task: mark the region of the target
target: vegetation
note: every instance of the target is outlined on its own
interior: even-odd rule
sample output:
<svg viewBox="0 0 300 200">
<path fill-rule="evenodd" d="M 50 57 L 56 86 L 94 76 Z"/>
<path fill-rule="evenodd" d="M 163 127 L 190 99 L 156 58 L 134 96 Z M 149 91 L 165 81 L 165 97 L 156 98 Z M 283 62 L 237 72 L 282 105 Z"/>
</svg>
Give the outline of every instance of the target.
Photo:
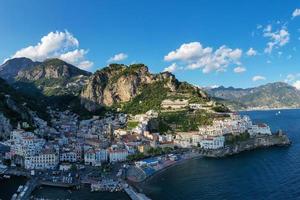
<svg viewBox="0 0 300 200">
<path fill-rule="evenodd" d="M 214 106 L 212 109 L 216 112 L 225 113 L 226 112 L 230 112 L 230 111 L 226 106 L 219 104 L 221 105 Z"/>
<path fill-rule="evenodd" d="M 184 111 L 179 111 L 175 112 L 164 112 L 160 113 L 157 119 L 152 119 L 155 120 L 149 123 L 152 125 L 151 128 L 155 129 L 151 131 L 157 131 L 161 133 L 170 133 L 179 132 L 196 131 L 198 130 L 198 126 L 205 125 L 210 125 L 212 122 L 212 116 L 209 114 L 203 111 L 190 112 Z"/>
<path fill-rule="evenodd" d="M 127 129 L 130 130 L 138 126 L 139 122 L 137 121 L 128 121 L 127 124 Z"/>
<path fill-rule="evenodd" d="M 140 160 L 146 157 L 145 156 L 143 153 L 137 153 L 135 154 L 126 156 L 128 157 L 126 158 L 130 161 L 133 161 Z"/>
<path fill-rule="evenodd" d="M 250 134 L 247 132 L 243 132 L 245 133 L 242 133 L 238 135 L 234 135 L 230 134 L 225 136 L 225 144 L 228 145 L 236 144 L 243 141 L 248 140 L 250 138 Z"/>
<path fill-rule="evenodd" d="M 140 94 L 135 97 L 134 99 L 129 102 L 124 104 L 123 108 L 123 112 L 133 114 L 137 114 L 144 113 L 152 109 L 156 110 L 160 110 L 161 102 L 165 99 L 167 95 L 168 89 L 164 87 L 164 83 L 162 82 L 157 82 L 155 83 L 143 86 L 143 87 Z"/>
<path fill-rule="evenodd" d="M 125 77 L 127 76 L 134 75 L 138 75 L 138 72 L 140 68 L 145 67 L 147 67 L 143 64 L 133 64 L 127 67 L 122 66 L 125 68 L 122 70 L 120 70 L 119 66 L 115 69 L 118 69 L 120 72 L 116 75 L 113 77 L 112 77 L 110 81 L 111 83 L 115 83 L 120 77 L 125 76 Z"/>
<path fill-rule="evenodd" d="M 151 147 L 148 151 L 147 154 L 153 156 L 155 156 L 165 154 L 171 153 L 173 150 L 173 149 L 169 147 L 161 148 L 162 147 L 155 148 Z"/>
<path fill-rule="evenodd" d="M 19 122 L 23 121 L 28 123 L 31 127 L 32 125 L 32 120 L 28 110 L 29 109 L 36 112 L 38 116 L 46 120 L 49 119 L 49 115 L 47 113 L 44 105 L 41 104 L 43 103 L 38 101 L 34 98 L 30 97 L 26 94 L 21 94 L 12 87 L 6 83 L 3 79 L 0 79 L 0 112 L 2 112 L 3 113 L 5 117 L 9 118 L 11 122 L 14 126 Z M 9 103 L 8 101 L 9 98 Z"/>
</svg>

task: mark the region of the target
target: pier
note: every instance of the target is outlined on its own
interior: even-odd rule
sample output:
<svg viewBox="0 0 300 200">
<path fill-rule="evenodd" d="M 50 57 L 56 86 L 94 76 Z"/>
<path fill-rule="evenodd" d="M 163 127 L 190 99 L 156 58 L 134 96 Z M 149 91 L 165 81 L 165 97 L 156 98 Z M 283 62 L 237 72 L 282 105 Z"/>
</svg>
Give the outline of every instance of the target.
<svg viewBox="0 0 300 200">
<path fill-rule="evenodd" d="M 152 200 L 146 196 L 147 195 L 140 193 L 138 193 L 133 189 L 134 188 L 126 183 L 123 184 L 124 190 L 127 194 L 132 200 Z"/>
<path fill-rule="evenodd" d="M 30 196 L 34 189 L 39 185 L 39 181 L 35 178 L 28 180 L 26 184 L 24 186 L 20 192 L 16 197 L 17 198 L 13 198 L 11 199 L 21 200 L 25 200 L 30 199 Z"/>
</svg>

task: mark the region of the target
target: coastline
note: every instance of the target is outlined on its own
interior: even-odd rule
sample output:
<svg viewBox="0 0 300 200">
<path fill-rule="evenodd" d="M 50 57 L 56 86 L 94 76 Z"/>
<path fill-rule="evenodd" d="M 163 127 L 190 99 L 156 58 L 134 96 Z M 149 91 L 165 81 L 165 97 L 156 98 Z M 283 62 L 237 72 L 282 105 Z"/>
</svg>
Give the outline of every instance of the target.
<svg viewBox="0 0 300 200">
<path fill-rule="evenodd" d="M 161 173 L 170 168 L 181 164 L 185 162 L 190 160 L 202 158 L 204 156 L 199 153 L 195 152 L 187 152 L 189 153 L 185 153 L 184 156 L 191 156 L 189 157 L 183 158 L 171 164 L 160 169 L 149 175 L 146 175 L 145 173 L 145 177 L 141 180 L 134 181 L 134 180 L 127 179 L 130 184 L 134 183 L 134 184 L 138 183 L 142 183 L 147 181 L 148 180 L 152 177 Z"/>
<path fill-rule="evenodd" d="M 190 157 L 180 160 L 172 164 L 154 172 L 153 174 L 147 175 L 145 173 L 145 177 L 141 180 L 137 181 L 135 181 L 128 179 L 128 182 L 133 186 L 139 191 L 142 191 L 140 187 L 139 188 L 140 185 L 145 183 L 153 177 L 162 173 L 170 168 L 181 164 L 194 159 L 205 158 L 205 157 L 210 158 L 222 158 L 244 152 L 262 148 L 267 148 L 277 146 L 287 146 L 291 145 L 291 142 L 287 136 L 288 135 L 282 134 L 272 134 L 274 135 L 263 136 L 259 136 L 252 138 L 250 138 L 246 141 L 237 144 L 226 146 L 225 148 L 213 150 L 199 150 L 199 153 L 193 152 L 194 155 Z M 187 153 L 191 155 L 191 152 Z"/>
<path fill-rule="evenodd" d="M 127 179 L 127 183 L 131 185 L 135 190 L 139 192 L 143 192 L 142 185 L 148 183 L 146 182 L 152 179 L 152 178 L 161 174 L 171 168 L 182 164 L 188 161 L 198 159 L 205 157 L 204 156 L 198 153 L 193 152 L 195 155 L 192 157 L 187 158 L 185 159 L 179 160 L 179 161 L 175 163 L 165 167 L 157 171 L 150 175 L 145 177 L 143 180 L 139 181 L 132 181 Z M 191 153 L 190 151 L 189 154 Z"/>
<path fill-rule="evenodd" d="M 212 150 L 203 150 L 201 151 L 201 155 L 205 157 L 216 158 L 221 158 L 241 153 L 245 151 L 248 151 L 263 148 L 267 148 L 275 146 L 290 146 L 291 142 L 287 135 L 283 134 L 272 134 L 274 135 L 262 136 L 257 136 L 253 138 L 249 138 L 248 140 L 237 143 L 238 144 L 229 145 L 224 148 Z"/>
<path fill-rule="evenodd" d="M 188 158 L 184 159 L 181 160 L 177 162 L 162 169 L 157 171 L 149 176 L 148 176 L 142 181 L 140 182 L 145 182 L 149 180 L 153 177 L 160 174 L 161 173 L 162 173 L 167 170 L 171 168 L 182 164 L 186 162 L 191 160 L 203 158 L 203 155 L 199 154 L 197 155 L 196 155 L 193 157 Z"/>
<path fill-rule="evenodd" d="M 235 112 L 242 112 L 257 111 L 270 111 L 285 110 L 296 110 L 300 109 L 300 107 L 293 108 L 289 107 L 283 107 L 279 108 L 255 108 L 243 109 L 235 110 Z"/>
</svg>

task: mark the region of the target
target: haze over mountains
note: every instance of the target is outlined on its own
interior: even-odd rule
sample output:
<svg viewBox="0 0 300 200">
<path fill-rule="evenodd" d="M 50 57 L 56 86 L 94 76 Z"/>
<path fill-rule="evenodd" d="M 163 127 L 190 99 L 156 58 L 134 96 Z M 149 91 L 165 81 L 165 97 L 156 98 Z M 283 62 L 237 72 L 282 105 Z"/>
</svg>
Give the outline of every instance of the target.
<svg viewBox="0 0 300 200">
<path fill-rule="evenodd" d="M 207 92 L 213 97 L 225 100 L 226 101 L 222 101 L 231 108 L 236 110 L 243 109 L 261 109 L 284 108 L 300 108 L 300 91 L 294 87 L 286 83 L 282 82 L 276 82 L 274 83 L 269 83 L 265 85 L 262 85 L 258 87 L 244 89 L 238 88 L 229 87 L 227 88 L 222 86 L 220 87 L 207 89 Z"/>
</svg>

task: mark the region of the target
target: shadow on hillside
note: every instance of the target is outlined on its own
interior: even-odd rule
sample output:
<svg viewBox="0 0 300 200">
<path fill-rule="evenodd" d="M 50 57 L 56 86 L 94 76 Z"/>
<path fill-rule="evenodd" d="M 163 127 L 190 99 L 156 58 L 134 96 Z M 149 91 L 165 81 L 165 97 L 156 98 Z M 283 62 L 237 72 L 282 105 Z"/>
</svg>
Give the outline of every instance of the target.
<svg viewBox="0 0 300 200">
<path fill-rule="evenodd" d="M 70 110 L 73 112 L 78 114 L 83 119 L 92 117 L 94 115 L 98 115 L 102 116 L 103 115 L 108 111 L 110 111 L 108 109 L 99 105 L 97 107 L 93 112 L 88 111 L 81 103 L 81 100 L 79 96 L 71 95 L 54 95 L 50 96 L 44 95 L 42 89 L 38 88 L 34 83 L 24 82 L 18 81 L 20 82 L 15 82 L 13 85 L 14 88 L 23 95 L 34 99 L 38 102 L 38 106 L 43 108 L 45 112 L 46 111 L 48 106 L 52 108 L 57 109 L 62 111 L 66 110 Z M 89 103 L 90 104 L 96 104 L 86 99 L 84 99 L 84 101 Z"/>
</svg>

